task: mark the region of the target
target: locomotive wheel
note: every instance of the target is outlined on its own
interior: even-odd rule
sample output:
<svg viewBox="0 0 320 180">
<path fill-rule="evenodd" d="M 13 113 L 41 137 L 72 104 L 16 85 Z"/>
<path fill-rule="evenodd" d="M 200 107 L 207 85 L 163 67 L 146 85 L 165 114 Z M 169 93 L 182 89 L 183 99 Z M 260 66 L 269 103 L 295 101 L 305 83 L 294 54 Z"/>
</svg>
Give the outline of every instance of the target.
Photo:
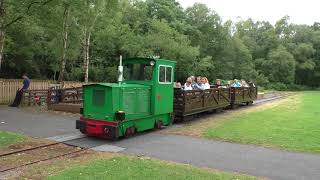
<svg viewBox="0 0 320 180">
<path fill-rule="evenodd" d="M 156 121 L 155 126 L 156 129 L 162 129 L 162 125 L 163 125 L 162 121 Z"/>
<path fill-rule="evenodd" d="M 175 118 L 175 113 L 173 113 L 175 112 L 171 113 L 171 121 L 169 125 L 170 126 L 175 122 L 176 116 Z"/>
<path fill-rule="evenodd" d="M 125 136 L 128 137 L 132 136 L 136 133 L 136 129 L 134 127 L 130 127 L 126 129 Z"/>
</svg>

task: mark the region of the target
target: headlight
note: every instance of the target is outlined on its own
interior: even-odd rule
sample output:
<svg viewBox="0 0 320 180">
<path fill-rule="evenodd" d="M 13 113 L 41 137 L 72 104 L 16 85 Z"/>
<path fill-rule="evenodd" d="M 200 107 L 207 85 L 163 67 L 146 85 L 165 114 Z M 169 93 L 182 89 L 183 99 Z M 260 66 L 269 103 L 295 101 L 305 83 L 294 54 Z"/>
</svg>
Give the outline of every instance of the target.
<svg viewBox="0 0 320 180">
<path fill-rule="evenodd" d="M 125 120 L 125 112 L 123 111 L 117 111 L 115 114 L 115 118 L 117 121 L 121 121 Z"/>
</svg>

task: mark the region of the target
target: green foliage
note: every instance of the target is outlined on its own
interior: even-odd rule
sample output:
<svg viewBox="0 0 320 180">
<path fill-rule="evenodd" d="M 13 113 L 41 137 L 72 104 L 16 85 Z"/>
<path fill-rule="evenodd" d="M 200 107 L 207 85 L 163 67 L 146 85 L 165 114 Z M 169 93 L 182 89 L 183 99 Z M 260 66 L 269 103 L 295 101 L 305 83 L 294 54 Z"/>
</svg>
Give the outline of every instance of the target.
<svg viewBox="0 0 320 180">
<path fill-rule="evenodd" d="M 221 58 L 219 59 L 215 62 L 217 69 L 214 73 L 218 76 L 216 77 L 221 77 L 224 79 L 242 79 L 255 80 L 258 75 L 256 71 L 254 69 L 254 65 L 252 61 L 252 57 L 248 49 L 244 44 L 242 40 L 237 37 L 232 37 L 228 42 L 226 46 L 222 52 Z"/>
<path fill-rule="evenodd" d="M 264 86 L 266 88 L 270 90 L 285 91 L 303 91 L 310 90 L 314 90 L 316 89 L 307 86 L 295 84 L 287 84 L 276 82 L 278 83 L 269 83 Z"/>
<path fill-rule="evenodd" d="M 185 35 L 181 34 L 174 29 L 169 26 L 166 21 L 151 20 L 149 31 L 145 37 L 144 51 L 147 51 L 142 53 L 143 56 L 154 55 L 170 59 L 173 59 L 177 61 L 177 66 L 176 70 L 177 74 L 177 79 L 180 79 L 189 75 L 191 75 L 187 73 L 193 72 L 193 61 L 196 60 L 199 55 L 199 51 L 198 48 L 192 47 L 190 44 L 190 40 Z M 189 68 L 189 72 L 185 70 Z"/>
<path fill-rule="evenodd" d="M 241 115 L 229 118 L 217 127 L 209 128 L 205 134 L 209 138 L 216 138 L 241 143 L 262 145 L 269 147 L 275 147 L 289 150 L 320 153 L 320 143 L 319 145 L 320 132 L 318 128 L 320 124 L 318 120 L 318 115 L 320 112 L 320 106 L 318 102 L 320 99 L 319 92 L 305 92 L 296 96 L 292 96 L 289 100 L 286 100 L 282 103 L 267 109 L 258 110 L 253 112 L 241 113 Z"/>
<path fill-rule="evenodd" d="M 266 60 L 262 59 L 259 60 L 260 65 L 262 68 L 263 73 L 266 74 L 270 82 L 276 82 L 288 84 L 293 84 L 294 82 L 295 68 L 295 61 L 293 57 L 284 47 L 280 45 L 278 48 L 271 51 L 269 53 Z"/>
<path fill-rule="evenodd" d="M 81 0 L 77 1 L 65 0 L 47 0 L 37 1 L 28 11 L 29 0 L 7 1 L 5 8 L 6 14 L 1 18 L 11 25 L 4 27 L 5 36 L 4 53 L 0 76 L 6 78 L 19 78 L 22 72 L 28 72 L 31 78 L 58 79 L 63 50 L 63 28 L 65 7 L 69 7 L 70 11 L 67 21 L 68 29 L 68 38 L 66 52 L 66 59 L 65 80 L 83 80 L 86 50 L 89 50 L 89 80 L 94 81 L 115 81 L 116 69 L 119 56 L 129 57 L 138 56 L 159 56 L 177 61 L 176 80 L 185 81 L 186 77 L 192 75 L 207 76 L 211 81 L 217 78 L 224 79 L 247 79 L 266 87 L 277 86 L 293 87 L 293 85 L 316 87 L 320 87 L 320 27 L 318 22 L 312 26 L 291 24 L 289 16 L 282 17 L 274 26 L 268 22 L 254 21 L 250 19 L 235 22 L 229 21 L 223 23 L 222 19 L 215 11 L 200 2 L 184 10 L 176 0 Z M 86 48 L 86 39 L 90 39 L 89 48 Z"/>
</svg>

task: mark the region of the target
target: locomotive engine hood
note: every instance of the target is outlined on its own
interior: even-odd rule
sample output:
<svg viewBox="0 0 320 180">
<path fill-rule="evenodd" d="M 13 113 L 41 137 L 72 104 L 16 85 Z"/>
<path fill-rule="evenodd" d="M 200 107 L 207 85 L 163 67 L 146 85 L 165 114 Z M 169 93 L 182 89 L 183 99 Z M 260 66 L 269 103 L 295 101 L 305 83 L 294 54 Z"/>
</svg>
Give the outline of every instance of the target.
<svg viewBox="0 0 320 180">
<path fill-rule="evenodd" d="M 146 115 L 150 114 L 150 105 L 151 89 L 151 85 L 132 84 L 120 83 L 101 83 L 99 84 L 91 84 L 83 86 L 84 93 L 83 98 L 84 99 L 83 106 L 84 110 L 83 113 L 83 117 L 88 118 L 111 121 L 117 121 L 115 114 L 118 112 L 124 112 L 126 117 L 124 119 L 129 120 L 137 116 Z"/>
</svg>

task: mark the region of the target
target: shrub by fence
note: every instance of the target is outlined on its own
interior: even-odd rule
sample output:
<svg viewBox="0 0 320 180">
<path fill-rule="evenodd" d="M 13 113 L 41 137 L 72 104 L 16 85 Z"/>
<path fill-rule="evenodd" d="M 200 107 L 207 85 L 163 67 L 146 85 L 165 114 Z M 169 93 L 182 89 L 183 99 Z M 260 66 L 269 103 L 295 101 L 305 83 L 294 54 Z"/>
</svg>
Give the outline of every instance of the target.
<svg viewBox="0 0 320 180">
<path fill-rule="evenodd" d="M 14 99 L 16 94 L 17 89 L 21 87 L 23 79 L 0 79 L 0 104 L 8 104 L 12 102 L 13 102 Z M 32 78 L 30 85 L 29 90 L 48 90 L 54 82 L 53 81 L 45 80 L 33 80 Z M 85 83 L 79 82 L 73 82 L 69 81 L 65 82 L 64 83 L 64 88 L 71 88 L 76 87 L 80 87 Z"/>
</svg>

